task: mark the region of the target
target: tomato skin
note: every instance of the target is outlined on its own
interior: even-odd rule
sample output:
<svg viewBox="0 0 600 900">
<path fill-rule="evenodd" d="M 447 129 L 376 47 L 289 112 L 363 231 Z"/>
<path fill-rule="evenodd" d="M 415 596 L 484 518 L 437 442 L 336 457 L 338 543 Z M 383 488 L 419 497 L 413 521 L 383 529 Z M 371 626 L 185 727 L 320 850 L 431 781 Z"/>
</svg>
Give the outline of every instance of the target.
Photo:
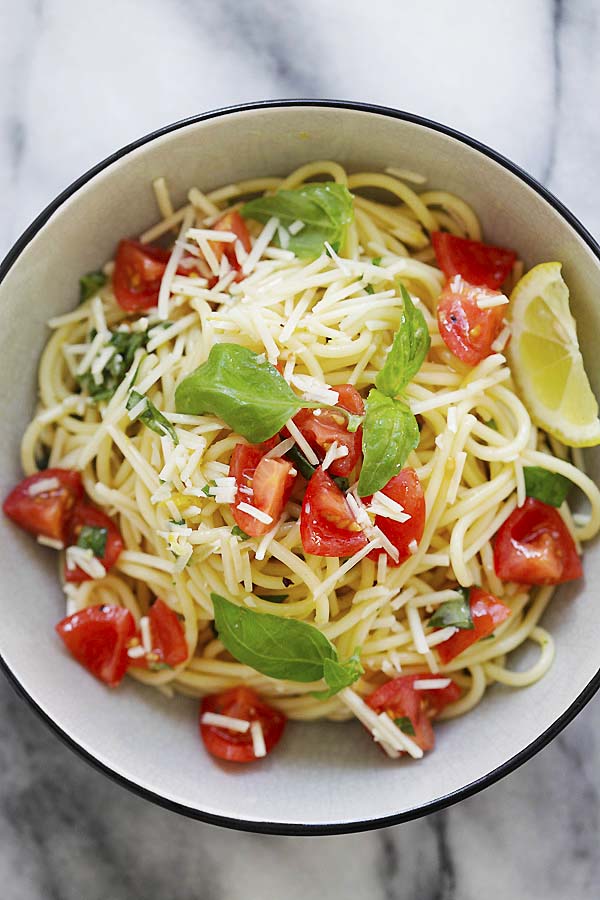
<svg viewBox="0 0 600 900">
<path fill-rule="evenodd" d="M 399 677 L 387 682 L 365 699 L 366 703 L 378 714 L 385 712 L 393 719 L 406 717 L 410 719 L 415 732 L 414 736 L 410 736 L 423 751 L 432 750 L 435 743 L 434 732 L 429 718 L 426 713 L 421 692 L 414 689 L 413 684 L 416 679 L 425 677 L 422 675 L 409 675 Z"/>
<path fill-rule="evenodd" d="M 494 565 L 497 576 L 504 581 L 516 581 L 522 584 L 557 584 L 580 578 L 583 573 L 581 561 L 572 538 L 558 511 L 554 508 L 529 496 L 522 507 L 517 507 L 499 529 L 494 540 Z"/>
<path fill-rule="evenodd" d="M 259 536 L 268 532 L 281 515 L 292 491 L 297 476 L 293 474 L 294 468 L 292 463 L 282 458 L 264 459 L 265 455 L 278 439 L 259 445 L 237 444 L 231 456 L 229 474 L 236 478 L 237 489 L 235 502 L 229 505 L 237 526 L 251 536 Z M 238 509 L 237 505 L 241 502 L 249 503 L 271 516 L 272 522 L 268 524 L 259 521 L 252 516 Z"/>
<path fill-rule="evenodd" d="M 87 526 L 107 529 L 107 537 L 104 555 L 99 559 L 107 571 L 115 564 L 124 546 L 120 532 L 112 520 L 100 510 L 84 502 L 78 502 L 74 508 L 70 524 L 69 543 L 75 545 L 83 526 Z M 66 581 L 78 583 L 93 579 L 77 566 L 73 569 L 68 569 L 65 563 L 64 576 Z"/>
<path fill-rule="evenodd" d="M 517 255 L 511 250 L 437 231 L 430 234 L 439 267 L 449 279 L 457 274 L 473 285 L 485 286 L 492 289 L 498 289 L 511 272 Z"/>
<path fill-rule="evenodd" d="M 461 697 L 462 693 L 460 686 L 452 680 L 446 688 L 425 690 L 419 691 L 424 695 L 424 699 L 428 712 L 435 718 L 444 710 L 446 706 L 456 702 Z"/>
<path fill-rule="evenodd" d="M 468 365 L 474 366 L 493 352 L 491 346 L 503 329 L 503 306 L 481 309 L 477 306 L 476 293 L 479 289 L 465 282 L 458 292 L 451 285 L 447 285 L 443 291 L 438 302 L 437 312 L 438 328 L 443 341 L 453 354 Z"/>
<path fill-rule="evenodd" d="M 492 634 L 496 627 L 504 621 L 511 613 L 511 609 L 499 599 L 480 588 L 471 588 L 469 596 L 470 608 L 474 629 L 461 629 L 447 640 L 437 645 L 440 659 L 444 665 L 453 659 L 477 641 Z"/>
<path fill-rule="evenodd" d="M 240 241 L 245 251 L 249 253 L 252 247 L 248 230 L 245 221 L 238 210 L 233 210 L 226 213 L 217 220 L 212 226 L 212 230 L 233 232 Z M 211 242 L 211 246 L 219 262 L 224 254 L 233 269 L 237 270 L 241 276 L 241 265 L 237 258 L 235 250 L 235 242 Z M 239 274 L 236 280 L 241 280 Z"/>
<path fill-rule="evenodd" d="M 334 411 L 322 409 L 319 416 L 315 416 L 315 410 L 303 409 L 292 419 L 322 461 L 330 445 L 335 441 L 348 449 L 348 455 L 335 460 L 327 470 L 334 476 L 349 476 L 355 468 L 361 457 L 362 447 L 362 425 L 353 434 L 348 431 L 344 423 L 336 422 Z M 364 414 L 364 403 L 362 397 L 352 385 L 344 384 L 334 387 L 340 396 L 336 405 L 354 414 L 360 415 Z"/>
<path fill-rule="evenodd" d="M 201 718 L 206 711 L 250 721 L 257 721 L 261 723 L 267 754 L 271 751 L 281 738 L 286 724 L 285 715 L 260 699 L 256 691 L 244 686 L 239 686 L 218 694 L 209 695 L 203 698 L 200 709 L 200 733 L 207 750 L 215 757 L 231 762 L 244 763 L 256 761 L 250 730 L 244 733 L 234 732 L 219 726 L 202 724 Z"/>
<path fill-rule="evenodd" d="M 56 625 L 55 629 L 77 661 L 103 682 L 112 687 L 116 687 L 124 677 L 128 664 L 127 644 L 135 636 L 135 624 L 132 614 L 124 608 L 114 605 L 99 605 L 86 608 L 67 617 Z"/>
<path fill-rule="evenodd" d="M 342 492 L 322 468 L 318 467 L 309 482 L 305 494 L 300 517 L 300 531 L 303 548 L 306 552 L 314 555 L 334 557 L 351 556 L 367 544 L 367 537 L 359 527 L 349 506 Z"/>
<path fill-rule="evenodd" d="M 80 473 L 74 470 L 57 468 L 51 468 L 39 472 L 22 480 L 10 493 L 3 504 L 3 511 L 8 517 L 23 529 L 37 536 L 43 536 L 66 543 L 68 536 L 70 522 L 74 507 L 83 495 L 83 487 Z M 39 482 L 49 478 L 56 478 L 60 484 L 58 488 L 31 496 L 28 489 Z"/>
<path fill-rule="evenodd" d="M 380 515 L 375 516 L 375 523 L 397 549 L 400 556 L 396 562 L 387 553 L 389 566 L 396 567 L 402 564 L 411 554 L 408 546 L 413 540 L 419 543 L 423 535 L 426 516 L 426 510 L 424 494 L 420 481 L 413 468 L 404 468 L 398 475 L 394 476 L 382 490 L 384 494 L 403 506 L 405 512 L 412 517 L 406 523 L 400 523 Z M 387 551 L 381 550 L 372 550 L 368 557 L 377 561 L 380 555 Z M 373 498 L 364 498 L 367 503 Z"/>
<path fill-rule="evenodd" d="M 152 652 L 157 658 L 154 662 L 163 663 L 173 668 L 186 661 L 188 654 L 188 649 L 183 626 L 175 612 L 161 599 L 157 598 L 150 608 L 148 614 L 152 644 Z M 146 656 L 129 660 L 129 666 L 147 669 L 151 667 Z"/>
<path fill-rule="evenodd" d="M 124 309 L 130 312 L 146 310 L 156 306 L 162 278 L 170 255 L 168 251 L 130 239 L 122 239 L 118 244 L 113 275 L 113 288 L 118 304 Z"/>
</svg>

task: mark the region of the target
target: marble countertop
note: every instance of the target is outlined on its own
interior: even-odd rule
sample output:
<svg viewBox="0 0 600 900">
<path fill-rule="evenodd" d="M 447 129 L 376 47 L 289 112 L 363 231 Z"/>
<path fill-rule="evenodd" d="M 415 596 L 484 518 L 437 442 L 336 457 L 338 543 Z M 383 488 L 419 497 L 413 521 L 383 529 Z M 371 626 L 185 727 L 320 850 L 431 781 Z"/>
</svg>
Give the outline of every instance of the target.
<svg viewBox="0 0 600 900">
<path fill-rule="evenodd" d="M 600 235 L 600 190 L 593 173 L 600 146 L 597 108 L 589 99 L 600 76 L 600 7 L 592 0 L 462 0 L 459 4 L 438 0 L 412 5 L 391 0 L 302 0 L 154 0 L 99 3 L 88 0 L 21 0 L 0 5 L 0 249 L 2 253 L 48 201 L 83 171 L 116 148 L 167 122 L 217 106 L 272 97 L 336 97 L 388 104 L 429 116 L 465 131 L 504 152 L 551 187 L 595 235 Z M 0 883 L 2 900 L 106 900 L 203 898 L 217 900 L 271 896 L 296 900 L 340 898 L 455 900 L 523 898 L 530 900 L 597 897 L 600 874 L 600 802 L 595 774 L 600 763 L 600 703 L 596 698 L 561 736 L 523 768 L 487 791 L 442 813 L 392 829 L 355 836 L 300 839 L 238 834 L 187 820 L 136 798 L 91 769 L 55 739 L 5 682 L 0 679 Z"/>
</svg>

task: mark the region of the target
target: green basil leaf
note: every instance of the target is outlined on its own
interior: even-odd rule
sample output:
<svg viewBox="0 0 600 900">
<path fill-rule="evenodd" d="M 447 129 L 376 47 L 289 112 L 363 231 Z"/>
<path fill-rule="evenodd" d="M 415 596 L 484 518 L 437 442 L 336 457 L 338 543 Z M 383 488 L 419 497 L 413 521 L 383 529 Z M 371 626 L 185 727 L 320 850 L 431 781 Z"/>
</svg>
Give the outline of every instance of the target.
<svg viewBox="0 0 600 900">
<path fill-rule="evenodd" d="M 293 462 L 298 471 L 306 480 L 310 480 L 316 469 L 308 460 L 302 451 L 301 451 L 295 443 L 284 455 L 286 459 Z M 333 480 L 342 491 L 345 492 L 349 489 L 349 479 L 342 476 L 333 476 Z"/>
<path fill-rule="evenodd" d="M 262 599 L 269 602 L 278 603 L 282 603 L 289 598 L 289 594 L 273 594 L 271 595 L 257 595 Z"/>
<path fill-rule="evenodd" d="M 98 403 L 111 398 L 129 370 L 133 362 L 136 351 L 141 347 L 145 347 L 148 341 L 148 332 L 125 332 L 113 331 L 107 345 L 114 347 L 114 352 L 106 364 L 101 374 L 101 379 L 98 383 L 89 371 L 77 377 L 78 382 L 94 401 Z"/>
<path fill-rule="evenodd" d="M 428 623 L 430 627 L 439 628 L 453 626 L 463 630 L 472 630 L 474 626 L 472 618 L 469 599 L 470 595 L 470 589 L 460 588 L 461 598 L 446 601 L 438 607 L 431 618 Z"/>
<path fill-rule="evenodd" d="M 523 468 L 525 483 L 525 487 L 527 496 L 535 498 L 551 506 L 560 507 L 565 500 L 571 487 L 571 483 L 568 478 L 559 473 L 552 472 L 542 467 L 534 466 Z"/>
<path fill-rule="evenodd" d="M 323 666 L 323 677 L 328 685 L 328 689 L 321 691 L 312 692 L 313 697 L 323 700 L 328 699 L 336 694 L 342 689 L 351 685 L 365 672 L 360 662 L 360 658 L 358 648 L 351 657 L 343 663 L 334 660 L 326 659 Z"/>
<path fill-rule="evenodd" d="M 236 525 L 232 527 L 231 534 L 238 537 L 243 540 L 247 540 L 251 537 L 247 533 L 242 530 L 239 526 Z"/>
<path fill-rule="evenodd" d="M 394 722 L 399 729 L 405 734 L 411 736 L 415 736 L 415 730 L 412 721 L 409 717 L 399 717 L 394 719 Z"/>
<path fill-rule="evenodd" d="M 177 412 L 198 415 L 210 413 L 218 416 L 231 428 L 253 443 L 261 443 L 276 434 L 290 417 L 306 404 L 295 394 L 275 367 L 252 351 L 237 344 L 220 343 L 212 346 L 208 360 L 182 381 L 176 388 L 175 399 Z"/>
<path fill-rule="evenodd" d="M 169 421 L 156 407 L 149 398 L 142 395 L 136 391 L 131 391 L 126 406 L 127 410 L 131 410 L 140 402 L 145 398 L 146 404 L 142 412 L 138 414 L 136 418 L 143 422 L 146 426 L 156 433 L 162 436 L 168 434 L 176 446 L 178 443 L 178 438 L 175 430 L 173 426 Z"/>
<path fill-rule="evenodd" d="M 79 292 L 80 290 L 79 301 L 80 304 L 84 302 L 97 294 L 100 289 L 107 283 L 107 277 L 102 271 L 94 271 L 86 274 L 79 279 Z"/>
<path fill-rule="evenodd" d="M 376 389 L 371 389 L 367 399 L 362 444 L 364 458 L 358 484 L 358 496 L 371 495 L 386 485 L 402 468 L 410 452 L 418 446 L 420 436 L 417 422 L 412 412 L 403 402 L 390 398 Z"/>
<path fill-rule="evenodd" d="M 294 190 L 282 190 L 271 196 L 260 197 L 245 204 L 240 211 L 243 216 L 264 223 L 276 216 L 282 226 L 287 227 L 295 221 L 301 221 L 305 224 L 301 231 L 294 235 L 290 234 L 287 248 L 300 258 L 315 258 L 322 253 L 325 241 L 329 242 L 336 252 L 342 247 L 345 238 L 347 227 L 353 220 L 353 197 L 345 186 L 332 182 L 306 184 Z M 273 239 L 278 244 L 278 235 Z"/>
<path fill-rule="evenodd" d="M 367 284 L 365 287 L 365 290 L 367 294 L 371 295 L 375 293 L 375 291 L 372 285 L 371 284 Z"/>
<path fill-rule="evenodd" d="M 381 256 L 377 256 L 372 258 L 371 263 L 375 266 L 381 266 L 382 258 Z"/>
<path fill-rule="evenodd" d="M 184 526 L 186 525 L 185 519 L 181 518 L 177 520 L 175 519 L 169 519 L 169 523 L 170 522 L 175 525 Z"/>
<path fill-rule="evenodd" d="M 79 533 L 77 541 L 77 546 L 92 550 L 93 555 L 99 559 L 103 558 L 105 553 L 107 540 L 108 530 L 106 527 L 96 527 L 84 525 Z"/>
<path fill-rule="evenodd" d="M 165 662 L 152 661 L 148 663 L 148 668 L 152 671 L 173 670 L 173 666 L 170 665 Z"/>
<path fill-rule="evenodd" d="M 384 364 L 375 381 L 377 389 L 391 397 L 396 397 L 413 378 L 420 368 L 430 347 L 430 338 L 425 319 L 421 311 L 415 307 L 409 294 L 404 286 L 400 284 L 403 306 L 400 324 Z"/>
<path fill-rule="evenodd" d="M 321 631 L 307 623 L 266 613 L 259 613 L 236 605 L 213 592 L 212 597 L 215 614 L 215 625 L 220 640 L 235 659 L 272 678 L 303 682 L 317 681 L 324 677 L 324 660 L 337 660 L 337 651 Z"/>
<path fill-rule="evenodd" d="M 210 480 L 201 490 L 201 491 L 205 496 L 210 497 L 213 495 L 210 493 L 210 489 L 215 487 L 216 486 L 216 482 L 214 480 Z"/>
</svg>

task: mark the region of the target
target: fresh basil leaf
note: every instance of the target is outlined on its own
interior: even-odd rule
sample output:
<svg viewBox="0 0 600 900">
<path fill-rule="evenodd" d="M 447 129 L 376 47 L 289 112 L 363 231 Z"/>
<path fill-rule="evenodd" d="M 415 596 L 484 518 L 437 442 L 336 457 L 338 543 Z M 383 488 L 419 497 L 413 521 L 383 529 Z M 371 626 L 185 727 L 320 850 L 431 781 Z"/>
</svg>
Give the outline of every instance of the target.
<svg viewBox="0 0 600 900">
<path fill-rule="evenodd" d="M 214 480 L 210 480 L 202 489 L 201 487 L 201 491 L 206 497 L 211 497 L 210 489 L 215 487 L 216 486 L 216 482 Z"/>
<path fill-rule="evenodd" d="M 107 527 L 96 527 L 84 525 L 79 533 L 77 541 L 77 546 L 92 550 L 93 555 L 99 559 L 103 558 L 105 553 L 108 533 Z"/>
<path fill-rule="evenodd" d="M 365 290 L 367 294 L 371 295 L 375 293 L 375 291 L 372 285 L 371 284 L 367 284 L 365 287 Z"/>
<path fill-rule="evenodd" d="M 298 471 L 306 480 L 310 480 L 316 469 L 308 460 L 304 454 L 295 443 L 284 455 L 286 459 L 293 462 Z M 333 480 L 344 493 L 349 489 L 349 479 L 342 476 L 333 476 Z"/>
<path fill-rule="evenodd" d="M 286 227 L 298 220 L 304 223 L 302 230 L 294 235 L 290 234 L 287 248 L 300 258 L 315 258 L 322 253 L 325 241 L 329 242 L 336 252 L 342 247 L 345 238 L 347 227 L 353 220 L 353 197 L 345 186 L 332 182 L 306 184 L 294 190 L 282 190 L 271 196 L 260 197 L 245 204 L 241 210 L 242 216 L 266 223 L 271 217 L 277 217 L 281 225 Z M 278 235 L 273 239 L 278 244 Z"/>
<path fill-rule="evenodd" d="M 430 337 L 425 319 L 421 311 L 415 307 L 409 294 L 404 286 L 400 285 L 403 307 L 400 324 L 384 364 L 375 381 L 377 389 L 391 397 L 396 397 L 413 378 L 420 369 L 430 347 Z"/>
<path fill-rule="evenodd" d="M 278 603 L 282 603 L 289 598 L 289 594 L 273 594 L 271 595 L 257 595 L 262 599 L 269 602 Z"/>
<path fill-rule="evenodd" d="M 148 332 L 125 332 L 113 331 L 107 345 L 114 347 L 114 352 L 106 364 L 101 374 L 101 379 L 98 383 L 90 371 L 78 376 L 77 379 L 81 386 L 95 402 L 105 401 L 111 398 L 129 370 L 133 362 L 136 351 L 141 347 L 145 347 L 148 340 Z"/>
<path fill-rule="evenodd" d="M 404 403 L 387 396 L 375 388 L 369 392 L 366 404 L 366 413 L 363 429 L 362 447 L 364 458 L 358 484 L 358 496 L 371 495 L 386 485 L 401 469 L 411 451 L 418 446 L 420 436 L 417 422 L 412 412 Z"/>
<path fill-rule="evenodd" d="M 382 256 L 372 257 L 371 263 L 375 266 L 381 266 L 382 260 Z"/>
<path fill-rule="evenodd" d="M 318 629 L 306 623 L 266 613 L 259 613 L 236 605 L 216 594 L 211 594 L 215 613 L 215 624 L 220 640 L 235 659 L 270 677 L 300 682 L 319 681 L 324 675 L 324 660 L 337 660 L 337 650 Z"/>
<path fill-rule="evenodd" d="M 428 623 L 430 627 L 439 628 L 450 626 L 456 627 L 462 630 L 472 630 L 474 626 L 472 618 L 469 599 L 470 595 L 470 589 L 460 588 L 461 597 L 446 601 L 439 606 L 430 619 Z"/>
<path fill-rule="evenodd" d="M 336 694 L 342 689 L 351 685 L 365 672 L 360 662 L 359 650 L 356 650 L 352 656 L 342 664 L 336 660 L 325 659 L 323 666 L 323 677 L 328 685 L 328 690 L 311 692 L 313 696 L 322 700 L 328 699 Z"/>
<path fill-rule="evenodd" d="M 149 398 L 142 395 L 136 391 L 131 391 L 126 406 L 127 410 L 131 410 L 145 398 L 146 404 L 143 410 L 136 417 L 154 432 L 162 436 L 168 434 L 176 446 L 179 442 L 176 432 L 173 426 L 169 421 L 156 407 Z"/>
<path fill-rule="evenodd" d="M 177 385 L 175 396 L 177 412 L 200 415 L 210 413 L 218 416 L 231 428 L 253 443 L 261 443 L 276 434 L 289 418 L 299 411 L 304 403 L 291 389 L 281 374 L 268 362 L 249 349 L 236 344 L 220 343 L 212 346 L 208 360 Z"/>
<path fill-rule="evenodd" d="M 79 280 L 79 289 L 80 293 L 79 300 L 80 304 L 84 302 L 97 294 L 100 289 L 107 283 L 107 277 L 102 271 L 92 271 L 83 276 Z"/>
<path fill-rule="evenodd" d="M 232 527 L 231 534 L 238 537 L 243 540 L 247 540 L 251 537 L 247 533 L 242 530 L 239 526 L 236 525 Z"/>
<path fill-rule="evenodd" d="M 523 468 L 527 496 L 535 498 L 554 507 L 560 507 L 565 500 L 571 487 L 571 483 L 568 478 L 559 473 L 552 472 L 542 467 L 534 466 L 527 466 Z"/>
<path fill-rule="evenodd" d="M 394 719 L 394 722 L 399 729 L 405 734 L 411 736 L 415 736 L 415 730 L 412 721 L 409 717 L 399 717 Z"/>
</svg>

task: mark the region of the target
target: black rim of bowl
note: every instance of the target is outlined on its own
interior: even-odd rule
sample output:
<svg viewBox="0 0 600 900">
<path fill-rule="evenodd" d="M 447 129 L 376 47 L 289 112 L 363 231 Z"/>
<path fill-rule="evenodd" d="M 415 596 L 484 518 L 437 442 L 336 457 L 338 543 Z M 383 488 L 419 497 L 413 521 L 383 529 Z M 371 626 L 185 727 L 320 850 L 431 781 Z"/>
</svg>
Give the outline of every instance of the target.
<svg viewBox="0 0 600 900">
<path fill-rule="evenodd" d="M 71 737 L 43 710 L 28 692 L 0 654 L 0 666 L 13 686 L 64 743 L 95 768 L 129 790 L 167 809 L 210 824 L 257 833 L 300 836 L 354 833 L 401 824 L 441 810 L 475 794 L 516 770 L 554 739 L 584 707 L 600 687 L 600 669 L 568 708 L 552 725 L 521 751 L 486 775 L 462 788 L 424 805 L 393 815 L 362 820 L 309 825 L 247 820 L 212 814 L 168 799 L 123 776 L 98 760 Z M 0 284 L 28 244 L 63 203 L 96 175 L 133 151 L 156 139 L 189 125 L 241 112 L 290 107 L 309 107 L 352 110 L 403 120 L 449 136 L 483 154 L 514 174 L 551 205 L 585 242 L 600 262 L 600 246 L 577 218 L 550 192 L 534 178 L 507 158 L 479 141 L 452 128 L 418 115 L 375 104 L 335 100 L 290 99 L 262 101 L 217 109 L 183 119 L 154 131 L 123 147 L 90 169 L 59 194 L 36 218 L 13 245 L 0 265 Z"/>
</svg>

